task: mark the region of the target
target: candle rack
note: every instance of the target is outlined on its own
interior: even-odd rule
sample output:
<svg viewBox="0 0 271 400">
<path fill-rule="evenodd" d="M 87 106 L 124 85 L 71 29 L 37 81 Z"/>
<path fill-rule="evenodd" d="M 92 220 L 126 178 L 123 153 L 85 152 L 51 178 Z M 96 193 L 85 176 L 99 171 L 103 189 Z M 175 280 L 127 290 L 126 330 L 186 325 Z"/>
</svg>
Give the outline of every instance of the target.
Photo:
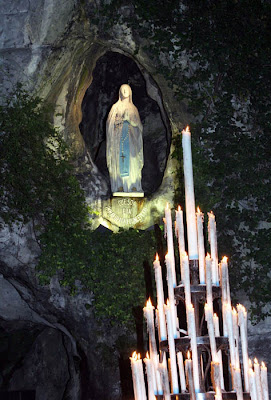
<svg viewBox="0 0 271 400">
<path fill-rule="evenodd" d="M 203 228 L 204 216 L 199 207 L 195 213 L 191 141 L 191 134 L 188 126 L 182 133 L 184 169 L 188 256 L 185 250 L 183 212 L 180 206 L 176 211 L 175 232 L 178 243 L 180 262 L 181 282 L 176 286 L 175 256 L 171 212 L 168 203 L 165 209 L 165 230 L 168 252 L 165 258 L 167 277 L 167 289 L 168 299 L 165 304 L 162 271 L 158 255 L 154 261 L 157 301 L 156 311 L 149 300 L 143 310 L 149 336 L 149 353 L 144 360 L 147 377 L 148 396 L 147 397 L 143 370 L 141 355 L 134 352 L 131 361 L 135 400 L 226 400 L 269 400 L 267 376 L 267 368 L 263 362 L 260 366 L 256 358 L 253 365 L 248 358 L 247 311 L 241 304 L 232 309 L 227 258 L 224 257 L 219 265 L 218 260 L 216 225 L 214 212 L 208 213 L 208 240 L 210 244 L 210 255 L 205 253 Z M 155 331 L 154 317 L 158 328 L 159 348 L 157 349 L 157 335 Z M 179 329 L 179 323 L 184 326 Z M 239 361 L 242 353 L 242 362 Z"/>
</svg>

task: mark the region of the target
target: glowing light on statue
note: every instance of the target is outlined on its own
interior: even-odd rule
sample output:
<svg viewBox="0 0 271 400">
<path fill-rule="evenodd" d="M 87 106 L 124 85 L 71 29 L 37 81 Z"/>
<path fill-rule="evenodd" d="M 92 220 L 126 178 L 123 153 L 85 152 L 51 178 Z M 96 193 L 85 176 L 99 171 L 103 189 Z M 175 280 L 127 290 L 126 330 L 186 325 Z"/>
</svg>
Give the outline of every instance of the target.
<svg viewBox="0 0 271 400">
<path fill-rule="evenodd" d="M 144 197 L 141 182 L 141 172 L 144 164 L 143 157 L 143 138 L 142 136 L 143 128 L 138 111 L 132 100 L 132 91 L 129 85 L 125 84 L 120 87 L 119 94 L 119 99 L 112 107 L 109 113 L 106 126 L 106 156 L 113 196 L 122 196 L 128 192 L 130 196 L 139 197 Z"/>
</svg>

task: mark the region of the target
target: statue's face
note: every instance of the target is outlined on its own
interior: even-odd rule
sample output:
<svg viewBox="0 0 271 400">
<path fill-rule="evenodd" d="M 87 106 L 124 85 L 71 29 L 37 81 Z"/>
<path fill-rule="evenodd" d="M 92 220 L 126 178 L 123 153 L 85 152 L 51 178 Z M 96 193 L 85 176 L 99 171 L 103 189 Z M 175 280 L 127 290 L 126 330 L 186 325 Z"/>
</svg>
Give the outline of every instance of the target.
<svg viewBox="0 0 271 400">
<path fill-rule="evenodd" d="M 120 91 L 123 98 L 128 98 L 130 94 L 131 90 L 129 86 L 125 84 L 121 86 Z"/>
</svg>

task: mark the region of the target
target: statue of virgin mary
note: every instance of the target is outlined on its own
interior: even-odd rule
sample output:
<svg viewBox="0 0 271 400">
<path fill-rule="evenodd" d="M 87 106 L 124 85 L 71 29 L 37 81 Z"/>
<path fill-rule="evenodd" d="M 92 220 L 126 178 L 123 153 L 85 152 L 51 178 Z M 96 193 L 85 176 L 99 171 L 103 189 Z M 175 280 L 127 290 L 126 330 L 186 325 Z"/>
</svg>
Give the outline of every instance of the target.
<svg viewBox="0 0 271 400">
<path fill-rule="evenodd" d="M 141 173 L 143 166 L 143 140 L 142 135 L 143 129 L 138 111 L 132 101 L 132 90 L 128 84 L 124 84 L 120 87 L 119 94 L 119 99 L 112 107 L 109 113 L 106 126 L 106 150 L 107 164 L 110 176 L 111 188 L 114 196 L 121 196 L 121 193 L 130 193 L 136 196 L 143 196 L 141 181 Z"/>
</svg>

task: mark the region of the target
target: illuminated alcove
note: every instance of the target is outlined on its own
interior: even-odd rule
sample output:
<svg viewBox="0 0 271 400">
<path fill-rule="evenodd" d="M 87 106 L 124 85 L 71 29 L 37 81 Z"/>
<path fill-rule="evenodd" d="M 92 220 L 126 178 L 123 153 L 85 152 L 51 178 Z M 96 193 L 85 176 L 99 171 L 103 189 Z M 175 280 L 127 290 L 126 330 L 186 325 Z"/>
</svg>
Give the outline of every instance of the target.
<svg viewBox="0 0 271 400">
<path fill-rule="evenodd" d="M 124 83 L 128 83 L 131 86 L 133 94 L 133 101 L 138 109 L 143 126 L 144 166 L 142 172 L 142 186 L 146 196 L 153 194 L 159 187 L 162 182 L 170 150 L 171 138 L 170 124 L 163 106 L 161 94 L 155 82 L 147 72 L 130 57 L 117 52 L 108 51 L 98 59 L 92 74 L 92 81 L 85 93 L 82 103 L 82 119 L 79 126 L 87 150 L 98 169 L 101 175 L 107 183 L 108 189 L 106 197 L 111 196 L 109 179 L 109 175 L 106 163 L 106 120 L 111 107 L 118 99 L 120 86 Z"/>
</svg>

